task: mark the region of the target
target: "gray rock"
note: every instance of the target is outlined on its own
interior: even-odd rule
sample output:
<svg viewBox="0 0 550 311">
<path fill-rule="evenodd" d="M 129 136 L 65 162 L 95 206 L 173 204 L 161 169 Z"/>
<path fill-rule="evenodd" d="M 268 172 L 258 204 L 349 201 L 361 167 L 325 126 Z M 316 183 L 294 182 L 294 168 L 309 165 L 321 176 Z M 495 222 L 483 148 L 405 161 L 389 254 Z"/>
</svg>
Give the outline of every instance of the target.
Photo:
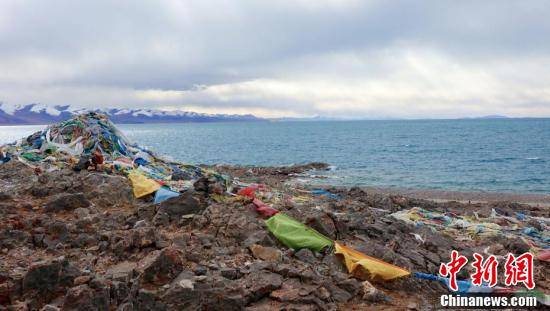
<svg viewBox="0 0 550 311">
<path fill-rule="evenodd" d="M 138 248 L 142 248 L 149 247 L 155 244 L 155 231 L 153 227 L 139 227 L 141 228 L 131 229 L 130 232 L 132 246 Z"/>
<path fill-rule="evenodd" d="M 249 247 L 254 244 L 258 244 L 264 246 L 275 246 L 276 244 L 275 240 L 272 237 L 269 233 L 264 230 L 253 232 L 242 242 L 242 246 Z"/>
<path fill-rule="evenodd" d="M 96 206 L 103 207 L 117 207 L 126 206 L 135 202 L 132 188 L 128 179 L 122 176 L 103 174 L 97 174 L 93 173 L 86 176 L 83 181 L 83 192 L 86 193 L 88 199 L 93 202 Z"/>
<path fill-rule="evenodd" d="M 336 232 L 336 227 L 331 217 L 327 213 L 323 213 L 308 220 L 307 224 L 320 233 L 332 239 L 337 239 Z"/>
<path fill-rule="evenodd" d="M 154 226 L 168 226 L 170 222 L 170 217 L 168 213 L 159 210 L 154 216 L 152 221 Z"/>
<path fill-rule="evenodd" d="M 258 273 L 251 273 L 245 278 L 243 280 L 248 291 L 248 298 L 249 302 L 257 301 L 264 297 L 268 295 L 273 291 L 282 287 L 283 280 L 282 276 L 278 274 L 263 271 Z"/>
<path fill-rule="evenodd" d="M 138 204 L 137 214 L 140 219 L 152 220 L 155 214 L 155 206 L 151 204 L 140 204 L 139 206 Z"/>
<path fill-rule="evenodd" d="M 14 197 L 10 194 L 6 192 L 2 191 L 0 191 L 0 202 L 5 202 L 9 200 L 12 200 L 13 198 Z"/>
<path fill-rule="evenodd" d="M 202 286 L 194 281 L 193 276 L 187 272 L 182 272 L 170 285 L 169 289 L 163 294 L 162 299 L 171 310 L 187 310 L 200 305 L 201 291 L 209 287 Z"/>
<path fill-rule="evenodd" d="M 86 208 L 79 207 L 74 210 L 74 213 L 78 219 L 82 219 L 88 217 L 90 214 L 90 210 Z"/>
<path fill-rule="evenodd" d="M 44 261 L 33 264 L 23 278 L 23 293 L 35 292 L 39 294 L 48 296 L 54 293 L 60 281 L 60 276 L 62 268 L 62 263 L 59 261 Z"/>
<path fill-rule="evenodd" d="M 316 299 L 312 294 L 319 286 L 314 285 L 310 285 L 301 283 L 299 279 L 294 278 L 289 280 L 285 281 L 281 288 L 271 292 L 270 297 L 274 299 L 282 302 L 303 303 L 314 303 Z"/>
<path fill-rule="evenodd" d="M 238 269 L 234 268 L 224 268 L 220 270 L 222 276 L 228 279 L 234 280 L 242 277 L 242 274 Z"/>
<path fill-rule="evenodd" d="M 152 252 L 138 263 L 136 270 L 140 273 L 140 278 L 143 282 L 158 285 L 163 285 L 175 278 L 183 269 L 180 254 L 175 248 L 166 247 L 165 249 Z"/>
<path fill-rule="evenodd" d="M 59 242 L 66 242 L 69 236 L 69 229 L 66 223 L 62 221 L 56 221 L 58 220 L 51 222 L 47 227 L 47 233 L 48 233 L 47 237 L 48 241 L 51 241 L 51 244 L 56 244 Z"/>
<path fill-rule="evenodd" d="M 91 203 L 88 200 L 83 193 L 63 193 L 55 196 L 47 202 L 44 208 L 45 212 L 56 212 L 72 210 L 78 208 L 84 208 L 89 207 Z"/>
<path fill-rule="evenodd" d="M 97 310 L 93 303 L 93 299 L 94 293 L 92 289 L 87 285 L 80 285 L 69 289 L 65 297 L 63 305 L 63 310 L 70 311 L 74 310 L 77 311 L 88 311 Z"/>
<path fill-rule="evenodd" d="M 198 265 L 193 271 L 194 274 L 198 276 L 205 275 L 207 274 L 208 270 L 206 267 Z"/>
<path fill-rule="evenodd" d="M 163 302 L 158 300 L 158 295 L 157 291 L 153 290 L 144 289 L 140 289 L 137 296 L 137 300 L 136 305 L 138 311 L 144 310 L 142 311 L 148 310 L 146 311 L 153 310 L 158 311 L 167 310 L 166 306 Z"/>
<path fill-rule="evenodd" d="M 136 221 L 133 227 L 134 228 L 138 228 L 149 227 L 150 225 L 147 220 L 142 220 L 144 219 Z"/>
<path fill-rule="evenodd" d="M 116 305 L 120 305 L 125 301 L 129 300 L 130 298 L 130 289 L 127 284 L 126 282 L 112 281 L 110 289 L 110 294 L 111 304 Z"/>
<path fill-rule="evenodd" d="M 10 302 L 10 289 L 11 281 L 9 284 L 7 278 L 0 276 L 0 305 L 8 305 Z"/>
<path fill-rule="evenodd" d="M 199 194 L 192 190 L 188 190 L 181 195 L 177 197 L 171 198 L 167 200 L 160 203 L 159 212 L 163 212 L 169 215 L 171 221 L 179 221 L 183 215 L 193 214 L 197 214 L 205 209 L 206 205 L 204 203 Z"/>
<path fill-rule="evenodd" d="M 353 296 L 354 296 L 361 290 L 363 286 L 357 279 L 353 278 L 349 278 L 345 280 L 338 283 L 338 287 L 345 290 Z"/>
<path fill-rule="evenodd" d="M 294 254 L 294 258 L 295 257 L 304 262 L 312 264 L 318 262 L 318 260 L 315 256 L 311 250 L 304 248 L 305 249 L 301 249 Z"/>
<path fill-rule="evenodd" d="M 127 283 L 133 279 L 137 265 L 133 262 L 125 261 L 110 267 L 105 273 L 105 276 L 110 279 L 121 282 Z"/>
<path fill-rule="evenodd" d="M 346 291 L 333 284 L 329 283 L 324 286 L 330 291 L 332 299 L 336 302 L 344 303 L 345 302 L 349 301 L 352 297 L 352 295 Z"/>
<path fill-rule="evenodd" d="M 17 247 L 22 246 L 32 241 L 32 237 L 31 234 L 25 231 L 14 229 L 8 229 L 0 231 L 0 249 L 5 248 L 11 249 Z"/>
<path fill-rule="evenodd" d="M 282 260 L 282 252 L 279 250 L 275 248 L 271 247 L 265 247 L 257 244 L 253 244 L 249 248 L 252 253 L 254 257 L 262 260 L 276 262 L 281 262 Z"/>
</svg>

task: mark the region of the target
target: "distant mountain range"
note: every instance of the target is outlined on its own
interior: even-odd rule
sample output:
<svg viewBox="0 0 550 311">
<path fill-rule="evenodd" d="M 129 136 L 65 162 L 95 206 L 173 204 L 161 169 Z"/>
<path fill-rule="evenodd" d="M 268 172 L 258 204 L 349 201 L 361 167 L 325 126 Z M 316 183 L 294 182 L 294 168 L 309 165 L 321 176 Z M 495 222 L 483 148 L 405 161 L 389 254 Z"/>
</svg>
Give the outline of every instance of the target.
<svg viewBox="0 0 550 311">
<path fill-rule="evenodd" d="M 182 111 L 165 111 L 150 109 L 98 109 L 94 110 L 86 109 L 73 109 L 69 106 L 49 106 L 37 104 L 31 104 L 19 107 L 9 110 L 0 103 L 0 125 L 17 125 L 48 124 L 55 123 L 69 118 L 77 114 L 87 111 L 93 111 L 107 114 L 112 121 L 119 124 L 140 123 L 175 123 L 198 122 L 221 122 L 244 121 L 263 121 L 265 120 L 254 116 L 250 114 L 244 115 L 210 114 Z"/>
<path fill-rule="evenodd" d="M 488 116 L 475 117 L 472 119 L 508 119 L 509 117 L 501 115 L 486 115 Z"/>
</svg>

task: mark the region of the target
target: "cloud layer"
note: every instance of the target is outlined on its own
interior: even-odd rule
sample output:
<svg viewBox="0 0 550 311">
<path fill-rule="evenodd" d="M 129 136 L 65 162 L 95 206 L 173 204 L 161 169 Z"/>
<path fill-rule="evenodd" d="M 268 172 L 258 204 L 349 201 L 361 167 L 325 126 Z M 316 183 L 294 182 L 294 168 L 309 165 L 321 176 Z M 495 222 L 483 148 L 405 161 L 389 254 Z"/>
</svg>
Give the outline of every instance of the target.
<svg viewBox="0 0 550 311">
<path fill-rule="evenodd" d="M 0 101 L 10 105 L 40 102 L 46 104 L 70 104 L 77 107 L 152 107 L 169 110 L 186 109 L 200 112 L 253 113 L 262 116 L 307 116 L 318 115 L 349 118 L 422 117 L 443 118 L 500 114 L 537 117 L 550 116 L 550 43 L 547 39 L 550 32 L 550 5 L 545 1 L 371 1 L 348 0 L 251 1 L 137 1 L 75 1 L 5 0 L 0 3 Z"/>
</svg>

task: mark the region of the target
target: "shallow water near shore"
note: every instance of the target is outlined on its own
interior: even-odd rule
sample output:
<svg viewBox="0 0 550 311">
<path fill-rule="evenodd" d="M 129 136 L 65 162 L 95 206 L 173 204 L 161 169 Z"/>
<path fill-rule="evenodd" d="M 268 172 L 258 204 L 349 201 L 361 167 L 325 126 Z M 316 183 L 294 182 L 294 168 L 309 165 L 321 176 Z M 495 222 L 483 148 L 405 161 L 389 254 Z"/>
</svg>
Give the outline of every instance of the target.
<svg viewBox="0 0 550 311">
<path fill-rule="evenodd" d="M 319 173 L 327 178 L 317 179 L 318 183 L 342 186 L 369 186 L 470 191 L 481 191 L 550 194 L 550 119 L 476 119 L 472 120 L 353 121 L 218 123 L 156 124 L 119 125 L 123 132 L 132 140 L 157 152 L 185 162 L 211 164 L 272 165 L 285 165 L 319 161 L 332 164 L 331 171 Z M 0 143 L 5 143 L 29 134 L 44 126 L 20 126 L 16 127 L 0 127 Z"/>
</svg>

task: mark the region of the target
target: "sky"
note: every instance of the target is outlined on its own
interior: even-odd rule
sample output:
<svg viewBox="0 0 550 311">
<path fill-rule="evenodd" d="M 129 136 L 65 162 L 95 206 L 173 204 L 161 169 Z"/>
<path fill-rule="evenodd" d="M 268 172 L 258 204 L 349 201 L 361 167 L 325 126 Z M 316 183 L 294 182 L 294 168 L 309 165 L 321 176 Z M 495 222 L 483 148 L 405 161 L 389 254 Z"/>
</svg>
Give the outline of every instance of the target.
<svg viewBox="0 0 550 311">
<path fill-rule="evenodd" d="M 50 105 L 70 105 L 76 108 L 149 108 L 165 110 L 188 110 L 198 112 L 252 114 L 262 117 L 301 117 L 320 116 L 338 118 L 458 118 L 499 114 L 515 117 L 550 117 L 550 2 L 523 0 L 449 1 L 288 0 L 266 1 L 154 0 L 85 1 L 1 0 L 0 5 L 0 101 L 6 107 L 35 103 Z"/>
</svg>

